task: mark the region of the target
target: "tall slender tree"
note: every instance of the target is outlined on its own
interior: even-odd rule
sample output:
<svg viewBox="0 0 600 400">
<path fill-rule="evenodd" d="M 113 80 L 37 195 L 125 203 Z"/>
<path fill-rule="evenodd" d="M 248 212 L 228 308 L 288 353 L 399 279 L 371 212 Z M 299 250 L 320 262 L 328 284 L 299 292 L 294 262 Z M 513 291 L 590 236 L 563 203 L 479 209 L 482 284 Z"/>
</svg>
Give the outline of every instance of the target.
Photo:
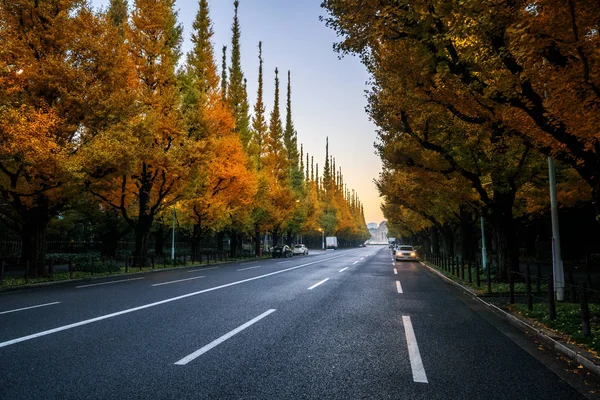
<svg viewBox="0 0 600 400">
<path fill-rule="evenodd" d="M 135 233 L 134 264 L 142 267 L 147 265 L 148 245 L 150 229 L 155 217 L 166 207 L 170 206 L 185 196 L 189 181 L 196 175 L 198 159 L 201 153 L 198 148 L 198 141 L 190 138 L 185 128 L 175 70 L 180 55 L 181 27 L 177 22 L 177 15 L 174 9 L 175 0 L 160 1 L 148 0 L 136 0 L 131 19 L 131 28 L 128 34 L 128 41 L 137 77 L 136 104 L 138 108 L 136 117 L 132 120 L 128 138 L 130 151 L 122 160 L 114 160 L 121 163 L 105 181 L 110 181 L 112 190 L 108 190 L 106 185 L 90 185 L 90 190 L 108 205 L 120 211 Z M 102 154 L 92 154 L 90 159 L 101 158 Z"/>
<path fill-rule="evenodd" d="M 265 117 L 265 107 L 263 97 L 263 68 L 262 45 L 260 41 L 258 46 L 259 52 L 259 60 L 258 81 L 257 98 L 254 109 L 254 114 L 252 122 L 253 134 L 253 147 L 252 151 L 258 171 L 262 169 L 262 159 L 265 154 L 265 146 L 268 129 Z"/>
<path fill-rule="evenodd" d="M 246 150 L 251 139 L 249 109 L 244 82 L 244 76 L 241 65 L 241 60 L 240 37 L 241 33 L 238 13 L 239 1 L 234 0 L 234 21 L 232 27 L 232 32 L 231 65 L 229 69 L 229 79 L 227 97 L 234 114 L 235 120 L 235 130 L 240 136 Z"/>
</svg>

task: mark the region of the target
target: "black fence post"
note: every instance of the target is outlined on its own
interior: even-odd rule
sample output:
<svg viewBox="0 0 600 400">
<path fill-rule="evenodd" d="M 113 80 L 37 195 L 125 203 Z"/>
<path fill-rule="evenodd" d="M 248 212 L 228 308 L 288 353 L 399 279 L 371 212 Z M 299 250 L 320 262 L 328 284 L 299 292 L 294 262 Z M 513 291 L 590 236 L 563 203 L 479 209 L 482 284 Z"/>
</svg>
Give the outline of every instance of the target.
<svg viewBox="0 0 600 400">
<path fill-rule="evenodd" d="M 95 266 L 95 261 L 93 256 L 90 257 L 91 261 L 91 274 L 93 277 L 95 270 L 94 272 Z"/>
<path fill-rule="evenodd" d="M 476 287 L 479 288 L 480 288 L 481 284 L 480 273 L 479 262 L 477 259 L 475 263 L 476 277 Z"/>
<path fill-rule="evenodd" d="M 510 304 L 514 304 L 515 302 L 514 283 L 514 274 L 512 270 L 510 271 L 509 272 L 509 302 Z"/>
<path fill-rule="evenodd" d="M 129 267 L 129 255 L 127 255 L 125 261 L 125 272 L 128 273 Z"/>
<path fill-rule="evenodd" d="M 54 278 L 54 268 L 52 259 L 49 259 L 49 265 L 48 263 L 49 273 L 50 279 L 53 280 Z"/>
<path fill-rule="evenodd" d="M 529 264 L 526 264 L 526 270 L 525 274 L 526 284 L 527 306 L 528 310 L 531 311 L 533 310 L 533 304 L 532 289 Z"/>
<path fill-rule="evenodd" d="M 491 280 L 491 263 L 488 262 L 486 269 L 487 275 L 487 291 L 490 295 L 492 293 Z"/>
<path fill-rule="evenodd" d="M 537 263 L 536 266 L 537 271 L 536 278 L 536 290 L 538 295 L 542 294 L 541 293 L 541 282 L 542 278 L 541 271 L 541 267 L 540 263 Z"/>
<path fill-rule="evenodd" d="M 5 269 L 5 261 L 2 261 L 0 264 L 0 286 L 1 286 L 3 281 Z"/>
<path fill-rule="evenodd" d="M 151 263 L 152 269 L 155 269 L 155 256 L 153 255 L 151 255 Z"/>
<path fill-rule="evenodd" d="M 465 267 L 464 258 L 461 258 L 461 278 L 464 282 L 465 278 Z"/>
<path fill-rule="evenodd" d="M 70 257 L 69 260 L 68 265 L 69 279 L 72 279 L 73 277 L 73 269 L 72 260 Z"/>
<path fill-rule="evenodd" d="M 163 269 L 166 268 L 166 256 L 163 251 Z"/>
<path fill-rule="evenodd" d="M 575 281 L 573 277 L 573 272 L 571 268 L 569 268 L 568 278 L 569 286 L 569 293 L 570 301 L 574 304 L 577 300 L 576 289 L 576 285 Z"/>
<path fill-rule="evenodd" d="M 555 301 L 554 284 L 553 275 L 548 276 L 548 293 L 549 313 L 549 317 L 552 321 L 556 319 L 556 306 Z"/>
<path fill-rule="evenodd" d="M 581 307 L 582 330 L 583 336 L 587 337 L 591 336 L 590 318 L 589 307 L 587 299 L 587 286 L 585 282 L 580 282 L 580 291 L 579 295 Z"/>
<path fill-rule="evenodd" d="M 472 283 L 472 262 L 469 260 L 467 264 L 468 270 L 468 282 L 471 283 Z"/>
<path fill-rule="evenodd" d="M 184 266 L 188 264 L 187 263 L 186 258 L 187 258 L 185 254 L 183 256 L 183 264 Z"/>
</svg>

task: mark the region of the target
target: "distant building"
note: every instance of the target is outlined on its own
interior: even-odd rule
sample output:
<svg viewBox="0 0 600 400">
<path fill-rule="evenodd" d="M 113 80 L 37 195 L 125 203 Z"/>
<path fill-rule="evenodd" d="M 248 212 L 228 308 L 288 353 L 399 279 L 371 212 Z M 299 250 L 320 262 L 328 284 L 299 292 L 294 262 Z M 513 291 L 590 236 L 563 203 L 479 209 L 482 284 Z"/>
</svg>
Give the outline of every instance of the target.
<svg viewBox="0 0 600 400">
<path fill-rule="evenodd" d="M 387 236 L 388 230 L 386 221 L 382 221 L 378 227 L 376 223 L 369 223 L 368 226 L 371 237 L 370 241 L 376 243 L 388 243 L 388 238 Z"/>
</svg>

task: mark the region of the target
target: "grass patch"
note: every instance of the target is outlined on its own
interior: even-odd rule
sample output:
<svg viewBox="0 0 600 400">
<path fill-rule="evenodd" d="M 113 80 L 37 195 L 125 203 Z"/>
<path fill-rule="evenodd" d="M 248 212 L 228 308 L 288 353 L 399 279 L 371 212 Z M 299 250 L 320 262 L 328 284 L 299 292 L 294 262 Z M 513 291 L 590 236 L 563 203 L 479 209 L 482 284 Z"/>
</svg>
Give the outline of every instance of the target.
<svg viewBox="0 0 600 400">
<path fill-rule="evenodd" d="M 567 336 L 572 342 L 587 348 L 597 356 L 600 354 L 600 317 L 600 305 L 596 304 L 589 304 L 591 319 L 590 323 L 592 336 L 586 338 L 582 332 L 580 308 L 580 304 L 568 303 L 556 303 L 556 320 L 550 320 L 548 316 L 548 304 L 534 304 L 533 311 L 528 311 L 527 306 L 520 304 L 509 305 L 508 308 L 515 311 L 524 316 L 532 319 L 542 324 L 548 328 L 554 331 Z"/>
<path fill-rule="evenodd" d="M 426 262 L 427 265 L 435 269 L 445 276 L 451 279 L 475 290 L 479 294 L 487 294 L 487 276 L 484 271 L 480 271 L 480 286 L 477 288 L 476 279 L 476 273 L 475 268 L 471 268 L 472 282 L 469 283 L 468 278 L 468 268 L 465 267 L 465 279 L 458 277 L 450 271 L 443 270 L 438 266 L 429 262 Z M 494 275 L 492 275 L 491 289 L 493 293 L 509 295 L 509 283 L 494 282 Z M 526 286 L 525 282 L 515 282 L 515 294 L 520 295 L 526 294 Z M 532 280 L 531 284 L 533 295 L 540 296 L 537 292 L 536 278 L 532 276 Z M 547 285 L 543 279 L 540 288 L 541 296 L 544 296 L 547 291 Z"/>
</svg>

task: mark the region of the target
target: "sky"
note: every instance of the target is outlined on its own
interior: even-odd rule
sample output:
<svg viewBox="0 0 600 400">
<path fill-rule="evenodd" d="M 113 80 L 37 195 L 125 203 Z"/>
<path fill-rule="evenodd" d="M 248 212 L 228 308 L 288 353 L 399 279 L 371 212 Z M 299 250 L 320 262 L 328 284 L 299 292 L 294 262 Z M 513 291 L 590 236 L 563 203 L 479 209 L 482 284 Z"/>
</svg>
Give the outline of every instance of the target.
<svg viewBox="0 0 600 400">
<path fill-rule="evenodd" d="M 258 71 L 258 42 L 262 40 L 263 48 L 265 91 L 264 95 L 268 118 L 273 106 L 275 67 L 280 70 L 282 115 L 285 116 L 285 90 L 287 71 L 291 70 L 292 88 L 292 114 L 299 141 L 314 159 L 322 173 L 325 156 L 325 140 L 329 136 L 329 152 L 336 160 L 336 167 L 341 167 L 345 182 L 349 189 L 355 189 L 364 205 L 366 222 L 380 222 L 384 219 L 380 209 L 381 199 L 373 182 L 381 170 L 381 161 L 375 153 L 376 127 L 369 119 L 365 111 L 368 73 L 357 57 L 347 56 L 341 59 L 333 50 L 333 44 L 339 40 L 334 32 L 319 20 L 319 16 L 326 16 L 326 11 L 320 7 L 321 0 L 240 0 L 239 15 L 241 30 L 241 59 L 242 69 L 248 81 L 248 99 L 252 110 L 256 100 Z M 234 14 L 233 0 L 208 0 L 214 33 L 213 41 L 217 65 L 221 65 L 222 46 L 227 45 L 230 59 L 231 28 Z M 190 37 L 192 22 L 198 10 L 198 0 L 176 0 L 178 17 L 184 31 L 183 53 L 187 53 L 191 47 Z M 107 7 L 110 0 L 91 0 L 94 7 Z"/>
</svg>

